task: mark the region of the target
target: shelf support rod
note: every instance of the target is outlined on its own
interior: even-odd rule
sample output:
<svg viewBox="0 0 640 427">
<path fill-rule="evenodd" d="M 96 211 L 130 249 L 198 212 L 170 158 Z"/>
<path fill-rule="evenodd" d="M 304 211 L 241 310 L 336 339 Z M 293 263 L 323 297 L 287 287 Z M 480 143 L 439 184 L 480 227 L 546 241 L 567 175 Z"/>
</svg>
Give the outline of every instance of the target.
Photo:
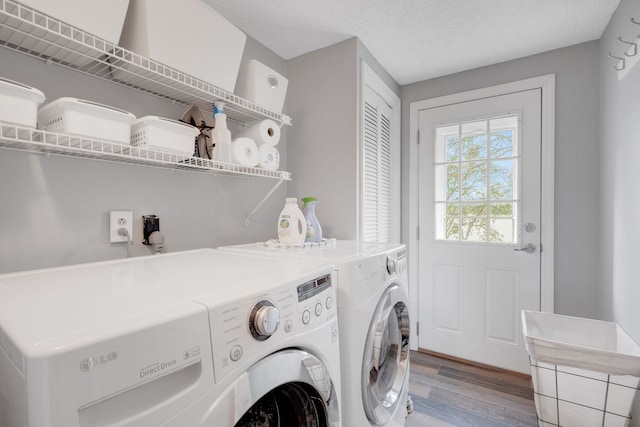
<svg viewBox="0 0 640 427">
<path fill-rule="evenodd" d="M 257 210 L 265 203 L 276 190 L 285 180 L 284 178 L 281 178 L 264 197 L 258 204 L 245 218 L 245 225 L 248 226 L 250 225 L 250 217 L 254 215 Z"/>
</svg>

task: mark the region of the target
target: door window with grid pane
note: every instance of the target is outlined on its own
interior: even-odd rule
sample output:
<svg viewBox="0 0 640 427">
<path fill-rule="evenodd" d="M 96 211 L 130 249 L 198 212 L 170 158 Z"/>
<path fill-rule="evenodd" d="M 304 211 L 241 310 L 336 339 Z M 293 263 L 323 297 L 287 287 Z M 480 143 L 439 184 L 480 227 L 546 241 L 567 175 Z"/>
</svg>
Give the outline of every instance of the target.
<svg viewBox="0 0 640 427">
<path fill-rule="evenodd" d="M 435 160 L 434 164 L 435 178 L 435 239 L 445 241 L 479 242 L 503 244 L 516 244 L 518 239 L 517 233 L 519 204 L 518 199 L 518 168 L 519 164 L 518 131 L 519 115 L 508 115 L 435 126 Z"/>
</svg>

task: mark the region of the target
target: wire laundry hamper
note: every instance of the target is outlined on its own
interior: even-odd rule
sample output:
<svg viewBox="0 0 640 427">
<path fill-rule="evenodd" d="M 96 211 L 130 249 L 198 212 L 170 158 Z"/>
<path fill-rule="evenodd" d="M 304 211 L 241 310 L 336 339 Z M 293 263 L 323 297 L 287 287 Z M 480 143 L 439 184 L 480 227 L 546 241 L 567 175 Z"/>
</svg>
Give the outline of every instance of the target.
<svg viewBox="0 0 640 427">
<path fill-rule="evenodd" d="M 631 408 L 635 394 L 640 385 L 640 348 L 616 323 L 530 311 L 522 311 L 522 318 L 525 341 L 530 360 L 535 403 L 539 427 L 625 427 L 629 424 Z"/>
</svg>

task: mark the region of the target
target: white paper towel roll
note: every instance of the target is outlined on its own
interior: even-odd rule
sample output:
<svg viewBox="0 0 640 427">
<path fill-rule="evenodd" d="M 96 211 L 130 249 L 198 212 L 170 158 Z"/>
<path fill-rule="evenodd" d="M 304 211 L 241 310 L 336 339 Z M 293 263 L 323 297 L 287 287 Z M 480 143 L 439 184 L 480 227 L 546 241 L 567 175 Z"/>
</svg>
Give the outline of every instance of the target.
<svg viewBox="0 0 640 427">
<path fill-rule="evenodd" d="M 253 167 L 257 166 L 260 160 L 260 154 L 257 146 L 253 139 L 245 137 L 241 137 L 234 140 L 232 144 L 233 162 L 244 166 Z"/>
<path fill-rule="evenodd" d="M 277 145 L 281 136 L 281 130 L 275 121 L 269 119 L 265 119 L 256 124 L 249 127 L 238 132 L 237 137 L 247 137 L 253 139 L 257 145 L 266 144 L 273 146 Z"/>
<path fill-rule="evenodd" d="M 260 159 L 258 165 L 263 168 L 267 170 L 274 171 L 278 169 L 279 165 L 279 151 L 274 147 L 270 145 L 266 144 L 262 144 L 258 147 L 260 155 Z"/>
</svg>

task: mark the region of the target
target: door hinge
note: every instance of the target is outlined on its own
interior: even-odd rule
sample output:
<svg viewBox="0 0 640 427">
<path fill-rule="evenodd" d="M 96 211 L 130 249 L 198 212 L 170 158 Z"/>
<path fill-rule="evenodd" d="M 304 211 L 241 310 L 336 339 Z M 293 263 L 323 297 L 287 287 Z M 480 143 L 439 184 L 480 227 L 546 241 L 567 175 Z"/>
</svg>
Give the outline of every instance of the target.
<svg viewBox="0 0 640 427">
<path fill-rule="evenodd" d="M 416 228 L 416 239 L 419 240 L 420 238 L 420 229 L 418 225 Z"/>
<path fill-rule="evenodd" d="M 419 146 L 420 142 L 420 132 L 418 129 L 417 134 L 417 143 Z"/>
<path fill-rule="evenodd" d="M 416 335 L 419 335 L 419 322 L 416 322 Z"/>
</svg>

